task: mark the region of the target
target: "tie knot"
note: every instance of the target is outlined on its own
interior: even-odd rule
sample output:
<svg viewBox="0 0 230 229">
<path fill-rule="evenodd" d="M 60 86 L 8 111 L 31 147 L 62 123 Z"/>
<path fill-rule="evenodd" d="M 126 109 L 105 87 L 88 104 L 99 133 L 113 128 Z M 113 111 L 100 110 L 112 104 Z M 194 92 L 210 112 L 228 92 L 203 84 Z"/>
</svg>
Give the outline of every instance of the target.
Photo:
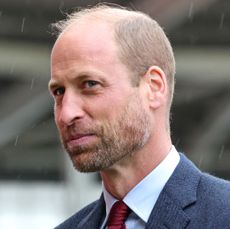
<svg viewBox="0 0 230 229">
<path fill-rule="evenodd" d="M 126 204 L 123 201 L 119 200 L 121 201 L 117 201 L 112 207 L 109 215 L 108 222 L 108 229 L 118 229 L 125 228 L 125 221 L 127 218 L 130 212 L 130 210 Z"/>
</svg>

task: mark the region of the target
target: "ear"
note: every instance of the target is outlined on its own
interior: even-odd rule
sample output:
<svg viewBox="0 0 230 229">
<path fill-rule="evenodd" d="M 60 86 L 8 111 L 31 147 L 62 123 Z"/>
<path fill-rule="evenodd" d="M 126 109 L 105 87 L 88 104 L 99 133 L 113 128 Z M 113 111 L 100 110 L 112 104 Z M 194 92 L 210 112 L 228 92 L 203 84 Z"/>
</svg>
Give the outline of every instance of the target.
<svg viewBox="0 0 230 229">
<path fill-rule="evenodd" d="M 151 66 L 146 73 L 144 77 L 148 87 L 148 98 L 149 104 L 151 108 L 156 109 L 158 108 L 167 101 L 167 89 L 168 91 L 166 77 L 164 72 L 160 67 L 156 66 Z"/>
</svg>

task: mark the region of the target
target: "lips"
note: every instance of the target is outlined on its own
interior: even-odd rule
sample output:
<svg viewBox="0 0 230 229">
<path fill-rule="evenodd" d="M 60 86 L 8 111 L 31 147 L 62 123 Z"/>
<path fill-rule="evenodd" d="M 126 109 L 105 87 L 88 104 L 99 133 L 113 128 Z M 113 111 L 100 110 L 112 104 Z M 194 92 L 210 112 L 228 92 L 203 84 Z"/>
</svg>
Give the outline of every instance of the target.
<svg viewBox="0 0 230 229">
<path fill-rule="evenodd" d="M 89 133 L 85 134 L 77 134 L 73 136 L 70 136 L 67 140 L 66 142 L 68 146 L 69 147 L 71 148 L 74 147 L 86 145 L 91 143 L 96 136 L 96 135 L 92 133 Z"/>
<path fill-rule="evenodd" d="M 69 141 L 76 140 L 87 136 L 91 136 L 94 134 L 88 133 L 90 134 L 77 134 L 73 136 L 72 136 L 68 139 Z"/>
</svg>

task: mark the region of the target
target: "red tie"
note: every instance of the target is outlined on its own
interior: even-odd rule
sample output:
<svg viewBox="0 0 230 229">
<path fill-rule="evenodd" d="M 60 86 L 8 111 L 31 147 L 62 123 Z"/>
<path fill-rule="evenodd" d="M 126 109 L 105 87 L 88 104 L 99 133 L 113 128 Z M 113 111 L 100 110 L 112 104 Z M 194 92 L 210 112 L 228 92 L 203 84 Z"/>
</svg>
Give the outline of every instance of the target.
<svg viewBox="0 0 230 229">
<path fill-rule="evenodd" d="M 130 212 L 130 210 L 126 204 L 121 200 L 119 201 L 117 201 L 112 207 L 109 215 L 108 222 L 108 229 L 126 229 L 125 222 Z"/>
</svg>

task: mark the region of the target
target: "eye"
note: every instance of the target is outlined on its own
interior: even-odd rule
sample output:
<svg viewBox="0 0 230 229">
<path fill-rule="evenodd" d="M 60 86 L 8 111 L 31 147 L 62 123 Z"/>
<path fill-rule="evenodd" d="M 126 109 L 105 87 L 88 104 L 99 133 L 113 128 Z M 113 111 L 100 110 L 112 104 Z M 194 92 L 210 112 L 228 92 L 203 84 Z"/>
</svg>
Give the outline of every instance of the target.
<svg viewBox="0 0 230 229">
<path fill-rule="evenodd" d="M 87 89 L 93 88 L 97 86 L 98 84 L 99 86 L 99 82 L 92 80 L 88 80 L 83 82 L 83 87 Z"/>
<path fill-rule="evenodd" d="M 65 90 L 65 88 L 63 87 L 59 87 L 61 88 L 58 88 L 53 91 L 53 95 L 55 96 L 59 96 L 64 94 Z"/>
</svg>

